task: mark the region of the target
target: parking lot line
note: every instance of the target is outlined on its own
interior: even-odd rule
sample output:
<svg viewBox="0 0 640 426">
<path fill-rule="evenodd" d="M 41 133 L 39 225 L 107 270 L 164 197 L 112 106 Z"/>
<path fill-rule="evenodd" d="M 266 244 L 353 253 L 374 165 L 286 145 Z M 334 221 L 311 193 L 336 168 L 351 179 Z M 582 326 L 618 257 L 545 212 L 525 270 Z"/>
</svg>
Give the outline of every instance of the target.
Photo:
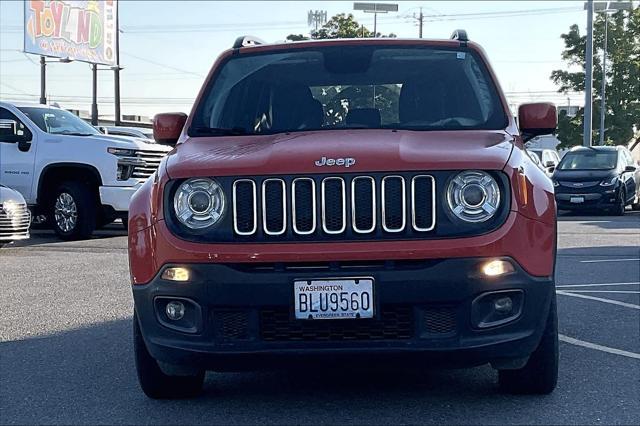
<svg viewBox="0 0 640 426">
<path fill-rule="evenodd" d="M 636 261 L 640 261 L 640 258 L 629 258 L 627 259 L 608 259 L 588 260 L 581 260 L 580 263 L 592 263 L 611 262 L 621 262 Z"/>
<path fill-rule="evenodd" d="M 608 299 L 591 296 L 580 294 L 568 292 L 560 290 L 556 290 L 556 294 L 574 297 L 592 300 L 621 306 L 640 310 L 640 305 L 638 305 L 622 302 L 615 300 Z"/>
<path fill-rule="evenodd" d="M 636 285 L 640 285 L 640 282 L 620 282 L 616 283 L 602 283 L 578 284 L 574 284 L 558 285 L 555 287 L 560 288 L 566 288 L 569 290 L 574 287 L 589 287 L 612 286 L 619 286 Z"/>
<path fill-rule="evenodd" d="M 560 334 L 559 339 L 560 341 L 574 345 L 597 350 L 609 353 L 623 356 L 635 359 L 640 359 L 640 354 L 636 353 L 613 348 L 608 347 L 577 339 L 564 335 Z"/>
</svg>

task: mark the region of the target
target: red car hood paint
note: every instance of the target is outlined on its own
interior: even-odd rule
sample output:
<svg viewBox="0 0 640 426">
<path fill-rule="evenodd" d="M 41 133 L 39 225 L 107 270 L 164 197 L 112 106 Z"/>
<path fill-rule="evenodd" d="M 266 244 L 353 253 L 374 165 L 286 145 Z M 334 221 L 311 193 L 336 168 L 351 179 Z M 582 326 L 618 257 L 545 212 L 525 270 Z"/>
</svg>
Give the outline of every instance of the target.
<svg viewBox="0 0 640 426">
<path fill-rule="evenodd" d="M 216 176 L 269 175 L 356 172 L 473 169 L 499 170 L 504 168 L 513 148 L 513 136 L 503 131 L 442 131 L 342 130 L 330 131 L 326 130 L 259 136 L 210 137 L 189 138 L 168 156 L 167 171 L 170 178 L 184 178 L 202 176 Z M 317 166 L 315 162 L 323 158 L 331 159 L 354 158 L 356 163 L 347 168 L 343 166 Z"/>
</svg>

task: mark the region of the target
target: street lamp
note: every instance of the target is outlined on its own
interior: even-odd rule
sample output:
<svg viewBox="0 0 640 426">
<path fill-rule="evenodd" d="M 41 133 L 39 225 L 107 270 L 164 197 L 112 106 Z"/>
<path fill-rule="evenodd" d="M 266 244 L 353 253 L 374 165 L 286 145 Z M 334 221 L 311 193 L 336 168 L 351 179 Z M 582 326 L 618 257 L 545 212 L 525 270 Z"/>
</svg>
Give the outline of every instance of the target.
<svg viewBox="0 0 640 426">
<path fill-rule="evenodd" d="M 47 104 L 46 95 L 46 64 L 55 62 L 62 63 L 69 63 L 73 61 L 72 59 L 68 58 L 60 58 L 56 60 L 46 60 L 46 56 L 40 56 L 41 91 L 40 92 L 40 104 Z"/>
<path fill-rule="evenodd" d="M 604 23 L 605 27 L 604 36 L 602 75 L 601 102 L 599 138 L 599 145 L 604 145 L 606 106 L 606 63 L 608 39 L 608 15 L 621 10 L 631 10 L 633 5 L 629 2 L 621 2 L 602 2 L 605 7 L 599 6 L 595 7 L 595 13 L 604 13 Z"/>
</svg>

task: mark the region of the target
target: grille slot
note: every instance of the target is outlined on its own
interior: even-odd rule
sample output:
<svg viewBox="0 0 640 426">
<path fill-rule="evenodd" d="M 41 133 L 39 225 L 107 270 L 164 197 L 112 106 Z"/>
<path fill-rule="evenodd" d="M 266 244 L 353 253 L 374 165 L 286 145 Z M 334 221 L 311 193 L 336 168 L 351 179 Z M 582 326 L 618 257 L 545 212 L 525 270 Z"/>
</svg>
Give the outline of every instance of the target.
<svg viewBox="0 0 640 426">
<path fill-rule="evenodd" d="M 429 333 L 436 334 L 446 334 L 454 332 L 456 328 L 456 313 L 454 308 L 442 307 L 427 308 L 424 312 L 423 320 L 424 319 L 425 330 Z"/>
<path fill-rule="evenodd" d="M 419 232 L 427 232 L 435 229 L 435 217 L 433 207 L 435 204 L 435 186 L 434 177 L 427 175 L 420 175 L 413 177 L 411 185 L 412 224 L 413 229 Z"/>
<path fill-rule="evenodd" d="M 436 183 L 433 176 L 425 174 L 383 176 L 374 174 L 373 176 L 312 176 L 273 178 L 238 178 L 233 183 L 232 195 L 233 203 L 233 231 L 236 236 L 261 236 L 274 241 L 304 236 L 309 240 L 313 238 L 363 238 L 368 237 L 418 236 L 436 229 Z"/>
<path fill-rule="evenodd" d="M 256 185 L 252 180 L 242 179 L 234 182 L 233 189 L 233 195 L 234 231 L 239 235 L 251 235 L 257 231 L 257 208 Z"/>
<path fill-rule="evenodd" d="M 328 234 L 339 234 L 345 231 L 346 227 L 346 211 L 345 188 L 345 183 L 343 179 L 338 177 L 329 177 L 322 180 L 322 224 L 324 232 Z"/>
<path fill-rule="evenodd" d="M 292 186 L 292 219 L 294 232 L 298 234 L 305 235 L 312 234 L 316 228 L 316 195 L 315 182 L 309 178 L 298 178 L 293 181 Z"/>
<path fill-rule="evenodd" d="M 388 176 L 382 179 L 382 221 L 383 229 L 387 232 L 399 232 L 403 231 L 406 225 L 406 206 L 405 183 L 403 176 Z"/>
<path fill-rule="evenodd" d="M 290 312 L 286 309 L 277 309 L 261 310 L 260 315 L 260 334 L 263 341 L 351 341 L 374 340 L 404 340 L 412 338 L 414 330 L 414 323 L 412 309 L 408 306 L 382 306 L 380 318 L 361 320 L 293 320 L 290 316 Z"/>
<path fill-rule="evenodd" d="M 263 228 L 265 233 L 269 235 L 282 235 L 286 230 L 286 187 L 285 182 L 281 179 L 268 179 L 263 182 L 262 189 L 263 218 Z"/>
</svg>

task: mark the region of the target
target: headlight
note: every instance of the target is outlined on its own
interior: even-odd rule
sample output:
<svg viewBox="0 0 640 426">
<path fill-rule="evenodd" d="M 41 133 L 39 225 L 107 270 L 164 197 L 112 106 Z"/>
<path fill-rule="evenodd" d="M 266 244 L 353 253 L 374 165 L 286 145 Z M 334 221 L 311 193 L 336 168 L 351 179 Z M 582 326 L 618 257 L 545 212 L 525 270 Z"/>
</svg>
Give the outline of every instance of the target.
<svg viewBox="0 0 640 426">
<path fill-rule="evenodd" d="M 194 179 L 190 179 L 181 184 L 174 197 L 174 207 L 175 213 L 179 221 L 186 226 L 192 229 L 201 229 L 213 226 L 220 220 L 224 213 L 226 206 L 225 197 L 222 188 L 216 181 L 205 178 L 198 178 Z"/>
<path fill-rule="evenodd" d="M 496 214 L 501 201 L 500 190 L 497 183 L 494 178 L 487 173 L 482 171 L 465 171 L 460 173 L 449 183 L 447 191 L 447 200 L 449 208 L 454 215 L 465 222 L 483 222 L 488 220 Z"/>
<path fill-rule="evenodd" d="M 600 183 L 600 186 L 604 186 L 607 187 L 612 186 L 616 184 L 618 179 L 618 176 L 613 176 L 612 178 L 608 178 L 604 180 Z"/>
<path fill-rule="evenodd" d="M 115 147 L 107 147 L 107 152 L 114 155 L 124 157 L 128 157 L 135 156 L 136 154 L 136 150 L 132 149 L 128 149 Z"/>
</svg>

